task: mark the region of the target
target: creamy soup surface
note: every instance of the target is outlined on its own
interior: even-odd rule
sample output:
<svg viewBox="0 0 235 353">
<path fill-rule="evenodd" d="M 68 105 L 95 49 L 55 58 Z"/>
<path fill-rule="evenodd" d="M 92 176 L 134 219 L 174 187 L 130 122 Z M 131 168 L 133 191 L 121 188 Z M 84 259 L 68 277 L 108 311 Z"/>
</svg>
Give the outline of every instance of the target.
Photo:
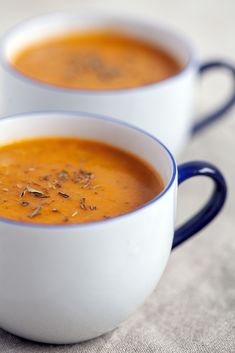
<svg viewBox="0 0 235 353">
<path fill-rule="evenodd" d="M 21 49 L 12 59 L 12 64 L 16 70 L 33 79 L 49 84 L 66 88 L 94 90 L 106 90 L 132 88 L 155 83 L 175 75 L 182 69 L 181 64 L 171 55 L 159 47 L 147 42 L 139 39 L 115 32 L 106 30 L 98 32 L 71 33 L 60 36 L 43 39 Z"/>
<path fill-rule="evenodd" d="M 0 147 L 0 217 L 30 223 L 57 224 L 65 224 L 91 222 L 110 218 L 127 213 L 144 205 L 158 195 L 164 188 L 163 182 L 159 174 L 149 165 L 135 156 L 117 148 L 99 142 L 74 138 L 37 138 L 13 142 Z"/>
</svg>

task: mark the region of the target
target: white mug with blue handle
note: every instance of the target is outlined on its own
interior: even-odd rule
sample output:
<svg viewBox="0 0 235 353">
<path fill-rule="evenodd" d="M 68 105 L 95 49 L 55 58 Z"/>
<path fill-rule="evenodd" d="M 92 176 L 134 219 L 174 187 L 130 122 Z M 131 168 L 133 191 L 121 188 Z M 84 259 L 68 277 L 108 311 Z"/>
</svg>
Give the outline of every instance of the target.
<svg viewBox="0 0 235 353">
<path fill-rule="evenodd" d="M 222 69 L 227 70 L 235 81 L 235 67 L 230 63 L 223 61 L 211 61 L 203 64 L 199 63 L 190 43 L 173 31 L 159 24 L 135 19 L 129 16 L 121 16 L 108 13 L 98 13 L 89 11 L 58 12 L 46 15 L 29 20 L 15 27 L 6 34 L 0 42 L 0 65 L 3 77 L 3 84 L 1 92 L 3 99 L 0 116 L 15 114 L 22 112 L 59 109 L 74 111 L 88 111 L 114 117 L 142 128 L 161 139 L 170 149 L 174 155 L 178 155 L 192 135 L 197 133 L 226 114 L 235 102 L 235 88 L 222 106 L 210 115 L 204 117 L 195 124 L 193 120 L 195 110 L 194 103 L 197 87 L 198 77 L 211 70 Z M 179 73 L 166 80 L 157 83 L 135 88 L 103 91 L 99 91 L 61 88 L 39 82 L 23 75 L 11 66 L 11 61 L 14 54 L 26 45 L 40 39 L 69 31 L 109 28 L 110 27 L 141 38 L 162 47 L 178 59 L 183 68 Z"/>
<path fill-rule="evenodd" d="M 138 209 L 131 212 L 114 218 L 91 223 L 72 225 L 54 225 L 32 224 L 0 218 L 0 327 L 19 336 L 41 342 L 62 344 L 79 342 L 99 336 L 113 329 L 126 319 L 140 307 L 155 288 L 166 266 L 171 250 L 198 232 L 214 219 L 220 211 L 226 198 L 226 183 L 220 171 L 212 165 L 203 161 L 191 162 L 178 166 L 168 149 L 154 137 L 143 131 L 125 123 L 91 114 L 62 112 L 26 114 L 0 119 L 0 145 L 19 139 L 50 136 L 77 137 L 101 141 L 133 153 L 153 166 L 162 176 L 165 186 L 163 191 L 152 200 Z M 188 179 L 198 176 L 203 176 L 211 179 L 215 187 L 210 199 L 197 215 L 174 232 L 178 185 Z"/>
</svg>

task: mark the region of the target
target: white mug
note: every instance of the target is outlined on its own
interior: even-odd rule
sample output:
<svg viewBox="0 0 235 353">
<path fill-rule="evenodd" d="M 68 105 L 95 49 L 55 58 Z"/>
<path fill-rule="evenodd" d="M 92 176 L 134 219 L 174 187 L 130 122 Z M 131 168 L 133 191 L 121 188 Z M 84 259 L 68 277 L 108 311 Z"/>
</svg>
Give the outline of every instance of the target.
<svg viewBox="0 0 235 353">
<path fill-rule="evenodd" d="M 222 68 L 229 71 L 235 79 L 235 69 L 231 64 L 219 61 L 212 61 L 200 65 L 188 41 L 173 31 L 159 24 L 135 19 L 131 17 L 120 16 L 112 14 L 90 12 L 64 12 L 54 13 L 35 18 L 18 25 L 7 33 L 0 42 L 0 64 L 3 75 L 3 86 L 1 92 L 3 99 L 3 108 L 0 113 L 1 116 L 15 114 L 28 111 L 55 110 L 88 111 L 114 117 L 135 125 L 146 130 L 152 134 L 159 137 L 170 149 L 175 155 L 179 154 L 192 134 L 197 132 L 226 113 L 235 102 L 235 94 L 234 90 L 226 103 L 215 112 L 204 118 L 193 126 L 194 104 L 198 75 L 211 69 Z M 106 28 L 110 27 L 138 37 L 162 47 L 178 59 L 183 68 L 178 74 L 160 82 L 136 88 L 103 91 L 72 89 L 68 89 L 57 87 L 39 82 L 23 75 L 12 67 L 10 61 L 15 52 L 19 50 L 27 44 L 42 38 L 68 31 Z"/>
<path fill-rule="evenodd" d="M 23 114 L 0 120 L 0 145 L 19 139 L 50 136 L 78 137 L 102 141 L 133 153 L 152 165 L 162 176 L 165 186 L 163 191 L 151 201 L 134 211 L 114 218 L 90 223 L 74 225 L 48 225 L 32 224 L 0 218 L 0 327 L 21 337 L 41 342 L 62 344 L 83 341 L 99 336 L 113 329 L 132 314 L 142 304 L 155 288 L 166 266 L 171 249 L 196 233 L 210 222 L 220 212 L 226 197 L 226 186 L 223 176 L 216 168 L 206 162 L 193 162 L 182 165 L 177 168 L 176 163 L 170 152 L 156 138 L 141 130 L 118 121 L 83 113 L 52 112 L 46 113 Z M 174 233 L 178 183 L 195 176 L 203 176 L 210 177 L 216 185 L 212 197 L 203 209 L 194 217 Z"/>
</svg>

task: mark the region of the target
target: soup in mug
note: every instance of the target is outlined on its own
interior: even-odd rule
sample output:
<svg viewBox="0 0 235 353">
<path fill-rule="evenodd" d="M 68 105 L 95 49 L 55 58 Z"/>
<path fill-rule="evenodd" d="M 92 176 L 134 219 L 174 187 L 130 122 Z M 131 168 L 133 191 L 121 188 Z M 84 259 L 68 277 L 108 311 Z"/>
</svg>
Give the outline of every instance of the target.
<svg viewBox="0 0 235 353">
<path fill-rule="evenodd" d="M 178 73 L 182 68 L 178 61 L 171 55 L 161 48 L 140 39 L 110 31 L 102 31 L 98 32 L 72 33 L 61 36 L 53 37 L 34 42 L 28 46 L 24 47 L 16 54 L 12 60 L 12 64 L 14 68 L 23 74 L 33 79 L 52 85 L 74 89 L 99 90 L 106 90 L 132 88 L 152 84 L 168 78 Z"/>
<path fill-rule="evenodd" d="M 18 141 L 0 146 L 0 217 L 30 223 L 55 224 L 76 224 L 103 220 L 125 214 L 142 206 L 157 196 L 164 188 L 163 182 L 160 176 L 150 165 L 131 154 L 115 147 L 99 142 L 74 138 L 37 138 Z"/>
</svg>

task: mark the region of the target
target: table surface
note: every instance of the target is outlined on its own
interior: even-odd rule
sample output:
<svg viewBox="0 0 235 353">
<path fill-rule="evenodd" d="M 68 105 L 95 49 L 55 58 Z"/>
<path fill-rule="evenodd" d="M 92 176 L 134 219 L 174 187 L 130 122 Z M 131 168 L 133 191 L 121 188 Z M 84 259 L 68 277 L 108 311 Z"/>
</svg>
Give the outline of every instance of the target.
<svg viewBox="0 0 235 353">
<path fill-rule="evenodd" d="M 116 330 L 98 339 L 81 344 L 69 346 L 47 346 L 23 340 L 0 330 L 0 352 L 12 353 L 19 352 L 66 352 L 73 353 L 98 352 L 102 353 L 111 352 L 150 352 L 173 353 L 200 352 L 223 353 L 235 352 L 235 204 L 235 109 L 232 110 L 223 121 L 217 123 L 214 127 L 191 140 L 179 162 L 196 159 L 209 161 L 215 164 L 224 172 L 229 188 L 229 196 L 222 214 L 198 236 L 184 244 L 173 252 L 165 272 L 156 290 L 140 310 Z M 174 2 L 169 0 L 100 0 L 51 0 L 29 1 L 1 0 L 0 23 L 0 34 L 16 23 L 28 17 L 49 11 L 68 9 L 78 9 L 82 7 L 100 9 L 112 9 L 116 11 L 140 15 L 156 19 L 172 26 L 184 33 L 194 42 L 200 59 L 225 58 L 235 61 L 235 0 L 199 0 L 195 1 L 179 0 Z M 218 104 L 232 87 L 232 83 L 224 73 L 212 74 L 201 84 L 196 117 Z M 204 202 L 210 188 L 207 182 L 198 178 L 181 187 L 179 194 L 179 207 L 178 218 L 179 222 L 188 217 Z"/>
</svg>

